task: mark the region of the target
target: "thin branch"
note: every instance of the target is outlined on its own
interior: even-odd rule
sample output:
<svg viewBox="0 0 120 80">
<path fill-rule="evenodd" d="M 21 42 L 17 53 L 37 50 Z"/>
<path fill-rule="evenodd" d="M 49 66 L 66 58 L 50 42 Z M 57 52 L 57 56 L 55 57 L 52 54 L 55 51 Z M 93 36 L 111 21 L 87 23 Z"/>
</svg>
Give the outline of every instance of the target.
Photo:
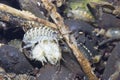
<svg viewBox="0 0 120 80">
<path fill-rule="evenodd" d="M 12 24 L 17 27 L 22 27 L 25 32 L 29 29 L 33 27 L 39 27 L 44 25 L 46 24 L 42 24 L 38 22 L 32 20 L 28 20 L 20 17 L 18 16 L 16 16 L 7 12 L 3 11 L 0 10 L 0 20 L 8 23 Z"/>
<path fill-rule="evenodd" d="M 76 42 L 74 37 L 69 34 L 69 32 L 70 32 L 68 27 L 65 25 L 64 26 L 63 18 L 58 14 L 60 13 L 57 13 L 56 7 L 50 2 L 47 0 L 41 0 L 43 3 L 46 9 L 47 11 L 48 9 L 48 13 L 49 12 L 51 17 L 54 21 L 58 27 L 59 30 L 63 36 L 63 37 L 69 46 L 72 50 L 74 54 L 79 62 L 83 70 L 86 74 L 88 76 L 89 80 L 98 80 L 98 79 L 94 73 L 93 72 L 89 62 L 84 56 L 77 46 Z M 65 32 L 68 32 L 68 34 L 65 34 Z"/>
<path fill-rule="evenodd" d="M 26 11 L 21 11 L 11 7 L 4 4 L 0 3 L 0 10 L 3 11 L 7 12 L 13 15 L 18 16 L 25 19 L 39 22 L 39 23 L 44 24 L 47 26 L 54 27 L 52 28 L 57 28 L 55 24 L 43 19 L 37 17 L 31 13 Z"/>
</svg>

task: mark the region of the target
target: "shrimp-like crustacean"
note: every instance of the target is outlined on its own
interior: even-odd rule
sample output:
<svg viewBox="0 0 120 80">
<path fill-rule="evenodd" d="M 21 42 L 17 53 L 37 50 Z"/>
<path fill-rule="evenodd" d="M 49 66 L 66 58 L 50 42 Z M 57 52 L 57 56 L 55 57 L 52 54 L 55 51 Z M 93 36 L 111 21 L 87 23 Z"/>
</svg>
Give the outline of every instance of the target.
<svg viewBox="0 0 120 80">
<path fill-rule="evenodd" d="M 61 52 L 61 48 L 60 50 L 58 39 L 59 41 L 58 32 L 55 30 L 54 30 L 51 28 L 45 26 L 41 26 L 39 27 L 35 27 L 28 30 L 25 34 L 23 38 L 23 41 L 25 45 L 24 44 L 23 49 L 29 49 L 27 48 L 31 49 L 27 51 L 29 51 L 29 55 L 27 54 L 28 57 L 32 59 L 34 59 L 38 61 L 41 61 L 44 66 L 44 63 L 48 62 L 54 65 L 58 62 L 60 61 L 62 55 Z"/>
</svg>

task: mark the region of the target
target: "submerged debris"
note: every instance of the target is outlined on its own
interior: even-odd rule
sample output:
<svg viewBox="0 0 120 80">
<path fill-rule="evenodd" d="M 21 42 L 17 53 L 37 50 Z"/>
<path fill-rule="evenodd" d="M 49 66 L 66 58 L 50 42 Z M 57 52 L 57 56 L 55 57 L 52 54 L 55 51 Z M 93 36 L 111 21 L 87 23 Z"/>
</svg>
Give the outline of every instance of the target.
<svg viewBox="0 0 120 80">
<path fill-rule="evenodd" d="M 17 49 L 11 46 L 5 45 L 1 45 L 0 48 L 0 66 L 4 68 L 6 72 L 8 72 L 12 73 L 10 72 L 18 74 L 21 73 L 29 73 L 33 68 L 29 62 L 28 62 L 23 53 L 22 53 Z"/>
<path fill-rule="evenodd" d="M 69 80 L 73 80 L 71 79 L 75 80 L 73 79 L 77 80 L 76 79 L 80 80 L 84 77 L 85 77 L 84 73 L 82 72 L 79 65 L 76 61 L 75 57 L 71 54 L 69 53 L 65 53 L 63 56 L 64 61 L 62 61 L 60 65 L 56 66 L 58 65 L 54 66 L 53 66 L 49 64 L 48 64 L 41 68 L 37 76 L 37 79 L 39 80 L 43 79 L 41 80 L 67 80 L 65 79 Z"/>
<path fill-rule="evenodd" d="M 120 54 L 119 48 L 120 50 L 119 45 L 120 47 L 120 42 L 118 43 L 117 43 L 116 47 L 114 49 L 111 53 L 111 55 L 108 60 L 107 63 L 106 68 L 105 66 L 105 70 L 102 77 L 103 80 L 119 80 L 120 76 L 119 74 L 120 70 L 120 56 L 119 52 Z"/>
<path fill-rule="evenodd" d="M 54 4 L 57 9 L 54 11 L 54 6 L 50 7 L 48 3 L 47 7 L 51 9 L 49 10 L 45 9 L 44 0 L 11 0 L 9 1 L 5 0 L 1 0 L 0 3 L 5 3 L 0 5 L 0 43 L 0 80 L 8 79 L 9 80 L 88 80 L 87 73 L 94 71 L 95 75 L 100 79 L 105 80 L 120 80 L 120 74 L 119 76 L 120 70 L 119 71 L 120 62 L 119 57 L 120 57 L 119 53 L 120 41 L 120 14 L 119 7 L 120 1 L 116 0 L 107 0 L 110 2 L 101 2 L 102 0 L 47 0 Z M 72 51 L 73 47 L 67 44 L 67 43 L 74 44 L 75 42 L 78 48 L 85 57 L 85 61 L 87 58 L 90 64 L 91 65 L 81 69 L 81 65 L 85 65 L 86 62 L 79 65 Z M 70 28 L 70 31 L 63 30 L 59 32 L 58 29 L 61 28 L 60 31 L 63 27 L 65 25 L 61 25 L 64 17 L 64 24 Z M 57 10 L 63 18 L 61 20 L 58 15 L 53 15 Z M 70 35 L 67 37 L 69 41 L 66 43 L 66 38 L 61 37 L 61 32 L 63 33 L 62 36 Z M 3 4 L 8 4 L 7 8 L 1 9 L 6 6 Z M 17 8 L 17 10 L 9 7 L 10 6 Z M 92 69 L 87 70 L 92 65 Z M 75 36 L 75 41 L 73 37 L 72 39 L 71 36 Z M 84 62 L 82 57 L 80 60 Z M 82 72 L 86 70 L 86 74 Z M 20 13 L 16 15 L 15 12 Z M 56 24 L 51 23 L 55 21 Z M 12 4 L 16 2 L 16 5 Z M 14 13 L 12 13 L 12 9 L 13 11 Z"/>
<path fill-rule="evenodd" d="M 35 80 L 37 79 L 33 76 L 30 76 L 26 74 L 20 74 L 18 75 L 14 73 L 6 73 L 4 69 L 1 67 L 0 68 L 0 80 Z"/>
<path fill-rule="evenodd" d="M 103 0 L 89 0 L 91 1 L 87 0 L 73 0 L 75 1 L 69 0 L 67 3 L 67 7 L 65 12 L 67 15 L 67 17 L 75 19 L 78 19 L 89 22 L 94 22 L 95 20 L 92 14 L 91 15 L 91 11 L 89 11 L 87 4 L 91 2 L 99 2 Z"/>
<path fill-rule="evenodd" d="M 15 39 L 8 42 L 9 47 L 10 46 L 12 46 L 18 49 L 22 52 L 22 41 L 17 39 Z"/>
</svg>

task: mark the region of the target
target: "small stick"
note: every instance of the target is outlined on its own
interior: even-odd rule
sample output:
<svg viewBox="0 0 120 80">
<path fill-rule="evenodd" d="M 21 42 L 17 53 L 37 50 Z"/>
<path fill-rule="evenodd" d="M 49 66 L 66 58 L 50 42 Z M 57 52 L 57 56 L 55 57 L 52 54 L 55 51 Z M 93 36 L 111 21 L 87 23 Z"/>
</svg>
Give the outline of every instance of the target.
<svg viewBox="0 0 120 80">
<path fill-rule="evenodd" d="M 10 14 L 10 13 L 3 11 L 0 10 L 0 20 L 14 25 L 14 26 L 16 26 L 16 27 L 22 27 L 25 32 L 29 29 L 33 27 L 40 27 L 40 26 L 43 26 L 44 25 L 38 22 L 35 21 L 27 20 L 27 19 L 25 19 L 18 16 L 15 16 L 16 15 Z M 45 25 L 45 24 L 44 24 Z M 49 27 L 49 26 L 48 27 Z"/>
<path fill-rule="evenodd" d="M 4 4 L 0 3 L 0 10 L 3 11 L 7 12 L 15 16 L 18 16 L 25 19 L 39 22 L 39 23 L 44 24 L 47 26 L 54 27 L 52 28 L 57 28 L 55 24 L 43 19 L 37 17 L 31 13 L 26 11 L 21 11 L 11 7 Z"/>
<path fill-rule="evenodd" d="M 77 46 L 75 39 L 72 35 L 68 34 L 66 34 L 64 35 L 65 32 L 70 32 L 68 27 L 64 25 L 63 18 L 58 14 L 60 13 L 57 13 L 56 7 L 50 2 L 47 0 L 41 0 L 43 3 L 46 9 L 50 14 L 51 17 L 54 21 L 58 27 L 59 30 L 63 36 L 63 37 L 69 46 L 72 50 L 74 54 L 79 62 L 83 70 L 86 74 L 88 76 L 89 80 L 98 80 L 98 79 L 94 73 L 93 72 L 89 62 L 84 56 L 81 52 Z"/>
</svg>

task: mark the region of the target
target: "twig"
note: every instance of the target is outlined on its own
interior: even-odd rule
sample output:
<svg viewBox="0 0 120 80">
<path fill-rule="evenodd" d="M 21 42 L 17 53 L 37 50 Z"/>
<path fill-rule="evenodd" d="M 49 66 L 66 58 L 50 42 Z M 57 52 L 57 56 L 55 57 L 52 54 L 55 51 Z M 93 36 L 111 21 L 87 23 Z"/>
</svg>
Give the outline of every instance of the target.
<svg viewBox="0 0 120 80">
<path fill-rule="evenodd" d="M 44 25 L 46 24 L 42 24 L 38 22 L 30 20 L 25 19 L 18 16 L 16 16 L 7 12 L 3 11 L 0 10 L 0 21 L 3 21 L 11 24 L 17 27 L 22 27 L 25 32 L 29 29 L 33 27 L 39 27 Z M 48 25 L 48 27 L 49 27 L 49 26 Z"/>
<path fill-rule="evenodd" d="M 84 56 L 78 48 L 76 42 L 75 43 L 75 38 L 68 33 L 69 34 L 63 34 L 66 32 L 70 32 L 68 27 L 64 25 L 63 19 L 59 14 L 58 12 L 57 14 L 56 7 L 54 5 L 47 0 L 41 0 L 43 3 L 45 7 L 48 11 L 49 12 L 51 17 L 54 21 L 58 27 L 59 30 L 63 36 L 63 37 L 69 46 L 72 50 L 74 54 L 79 62 L 83 70 L 86 74 L 88 76 L 89 80 L 98 80 L 98 79 L 95 75 L 92 70 L 89 62 Z"/>
<path fill-rule="evenodd" d="M 57 28 L 55 24 L 43 19 L 37 17 L 31 13 L 26 11 L 21 11 L 14 8 L 8 6 L 4 4 L 0 3 L 0 10 L 3 11 L 7 12 L 16 16 L 18 16 L 25 19 L 39 22 L 39 23 L 44 24 L 47 26 L 54 27 L 52 28 Z"/>
</svg>

